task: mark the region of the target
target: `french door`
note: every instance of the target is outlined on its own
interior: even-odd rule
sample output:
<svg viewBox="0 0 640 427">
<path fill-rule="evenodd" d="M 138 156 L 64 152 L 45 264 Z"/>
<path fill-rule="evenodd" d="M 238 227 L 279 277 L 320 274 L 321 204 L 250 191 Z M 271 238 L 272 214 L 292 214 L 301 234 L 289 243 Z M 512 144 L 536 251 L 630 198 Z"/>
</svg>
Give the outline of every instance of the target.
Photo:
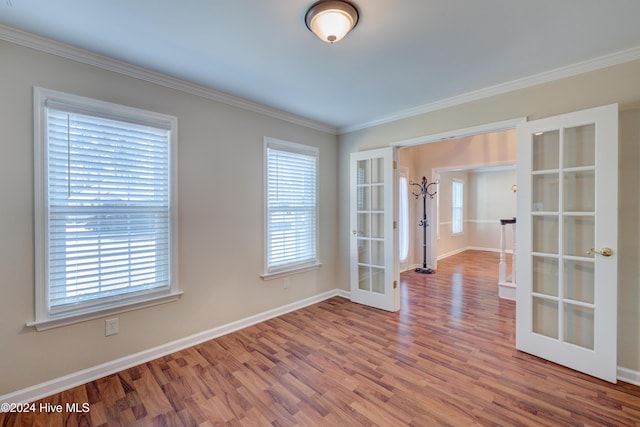
<svg viewBox="0 0 640 427">
<path fill-rule="evenodd" d="M 517 283 L 516 347 L 520 350 L 611 382 L 616 382 L 617 358 L 617 310 L 618 108 L 616 104 L 520 124 L 518 128 L 517 167 L 518 172 Z"/>
<path fill-rule="evenodd" d="M 398 244 L 396 221 L 397 194 L 396 190 L 396 148 L 391 147 L 381 149 L 352 153 L 350 161 L 350 288 L 352 301 L 389 311 L 399 311 L 399 274 L 397 250 Z"/>
</svg>

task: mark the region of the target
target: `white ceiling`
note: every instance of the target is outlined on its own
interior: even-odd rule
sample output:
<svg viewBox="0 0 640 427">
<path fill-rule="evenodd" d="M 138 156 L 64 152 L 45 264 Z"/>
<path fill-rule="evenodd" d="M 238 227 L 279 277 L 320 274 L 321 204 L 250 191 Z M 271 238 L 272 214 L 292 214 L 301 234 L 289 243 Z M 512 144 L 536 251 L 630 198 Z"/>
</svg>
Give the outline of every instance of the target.
<svg viewBox="0 0 640 427">
<path fill-rule="evenodd" d="M 244 99 L 303 117 L 342 131 L 354 129 L 416 112 L 442 101 L 502 84 L 527 78 L 589 61 L 594 64 L 611 54 L 633 59 L 640 57 L 640 0 L 353 0 L 360 12 L 360 23 L 345 39 L 334 45 L 323 43 L 307 30 L 304 21 L 305 12 L 315 0 L 0 0 L 0 23 L 104 55 Z"/>
</svg>

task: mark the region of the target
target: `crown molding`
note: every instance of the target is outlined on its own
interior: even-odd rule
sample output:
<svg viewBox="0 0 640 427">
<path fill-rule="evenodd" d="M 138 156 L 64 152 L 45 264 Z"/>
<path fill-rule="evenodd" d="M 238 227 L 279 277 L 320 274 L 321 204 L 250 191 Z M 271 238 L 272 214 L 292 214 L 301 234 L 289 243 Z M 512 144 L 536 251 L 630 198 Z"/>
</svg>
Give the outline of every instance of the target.
<svg viewBox="0 0 640 427">
<path fill-rule="evenodd" d="M 640 59 L 640 46 L 628 49 L 541 73 L 499 84 L 485 88 L 429 103 L 416 107 L 400 111 L 394 114 L 370 121 L 350 126 L 338 128 L 339 135 L 376 126 L 400 120 L 458 105 L 491 97 L 577 75 Z"/>
<path fill-rule="evenodd" d="M 83 49 L 0 24 L 0 39 L 19 45 L 117 73 L 211 100 L 316 130 L 333 134 L 337 134 L 338 128 L 250 101 L 203 86 L 140 67 Z"/>
<path fill-rule="evenodd" d="M 203 86 L 140 67 L 83 49 L 0 24 L 0 39 L 40 51 L 142 80 L 267 116 L 312 129 L 333 134 L 344 134 L 392 122 L 518 90 L 640 59 L 640 46 L 628 49 L 523 78 L 514 80 L 425 104 L 366 122 L 342 127 L 336 127 L 234 96 Z"/>
</svg>

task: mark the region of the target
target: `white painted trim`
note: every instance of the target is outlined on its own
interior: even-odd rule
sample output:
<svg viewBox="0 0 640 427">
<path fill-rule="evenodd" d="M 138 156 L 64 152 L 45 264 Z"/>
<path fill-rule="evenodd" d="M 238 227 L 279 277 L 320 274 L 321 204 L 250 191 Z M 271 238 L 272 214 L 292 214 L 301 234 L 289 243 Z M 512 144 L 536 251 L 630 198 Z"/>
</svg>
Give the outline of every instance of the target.
<svg viewBox="0 0 640 427">
<path fill-rule="evenodd" d="M 250 101 L 183 80 L 120 61 L 66 44 L 62 43 L 8 26 L 0 24 L 0 39 L 16 44 L 61 57 L 159 85 L 239 108 L 313 129 L 337 135 L 338 129 L 332 126 Z"/>
<path fill-rule="evenodd" d="M 121 304 L 102 309 L 98 309 L 87 312 L 73 314 L 58 318 L 46 319 L 31 321 L 26 323 L 26 327 L 34 327 L 38 332 L 96 319 L 130 311 L 137 310 L 167 303 L 175 302 L 183 296 L 183 291 L 178 289 L 177 291 L 164 295 L 150 297 L 140 301 Z M 40 270 L 40 268 L 35 269 Z"/>
<path fill-rule="evenodd" d="M 476 247 L 478 246 L 469 246 L 465 248 L 465 250 L 469 250 L 482 251 L 499 253 L 500 252 L 499 248 L 478 247 Z M 507 252 L 509 251 L 504 251 Z"/>
<path fill-rule="evenodd" d="M 414 108 L 403 110 L 391 115 L 386 116 L 370 121 L 340 128 L 338 133 L 343 134 L 372 127 L 455 106 L 515 91 L 589 72 L 640 59 L 640 46 L 632 48 L 577 63 L 527 77 L 518 79 L 444 99 L 425 104 Z"/>
<path fill-rule="evenodd" d="M 457 139 L 489 133 L 511 130 L 515 129 L 518 125 L 527 121 L 527 117 L 520 117 L 502 121 L 478 125 L 461 129 L 451 130 L 435 134 L 425 135 L 403 140 L 395 141 L 390 144 L 391 146 L 404 147 L 419 145 L 451 139 Z"/>
<path fill-rule="evenodd" d="M 323 264 L 319 262 L 315 262 L 314 264 L 305 266 L 272 273 L 264 273 L 259 276 L 266 281 L 277 279 L 318 269 L 318 268 L 322 267 Z"/>
<path fill-rule="evenodd" d="M 626 368 L 618 366 L 617 369 L 617 379 L 635 385 L 640 386 L 640 371 L 636 371 Z"/>
<path fill-rule="evenodd" d="M 516 287 L 517 286 L 512 283 L 509 282 L 505 283 L 499 283 L 499 290 L 498 294 L 499 298 L 504 299 L 515 301 L 516 297 Z"/>
<path fill-rule="evenodd" d="M 484 224 L 490 224 L 498 226 L 500 226 L 500 221 L 498 220 L 475 219 L 468 219 L 464 221 L 469 223 Z"/>
<path fill-rule="evenodd" d="M 433 171 L 436 174 L 440 174 L 450 172 L 467 172 L 474 173 L 480 170 L 483 172 L 490 170 L 511 169 L 516 170 L 515 163 L 511 161 L 499 161 L 497 162 L 491 162 L 483 163 L 480 165 L 476 164 L 460 165 L 437 168 L 434 168 Z"/>
<path fill-rule="evenodd" d="M 501 251 L 496 248 L 479 247 L 473 246 L 469 246 L 462 248 L 451 251 L 441 255 L 437 256 L 437 260 L 441 260 L 458 254 L 464 252 L 468 250 L 473 250 L 499 253 Z M 506 250 L 505 253 L 513 253 L 513 250 Z"/>
<path fill-rule="evenodd" d="M 335 296 L 349 298 L 349 293 L 343 290 L 335 289 L 283 306 L 233 322 L 146 350 L 101 364 L 93 367 L 76 372 L 33 386 L 0 396 L 0 403 L 22 403 L 31 402 L 51 395 L 124 370 L 190 347 L 248 327 L 253 325 L 320 302 Z"/>
<path fill-rule="evenodd" d="M 336 296 L 339 296 L 350 300 L 351 299 L 351 295 L 350 291 L 345 290 L 341 289 L 336 289 Z"/>
<path fill-rule="evenodd" d="M 467 250 L 469 248 L 464 247 L 459 249 L 448 252 L 444 254 L 438 255 L 437 258 L 438 261 L 463 252 Z"/>
</svg>

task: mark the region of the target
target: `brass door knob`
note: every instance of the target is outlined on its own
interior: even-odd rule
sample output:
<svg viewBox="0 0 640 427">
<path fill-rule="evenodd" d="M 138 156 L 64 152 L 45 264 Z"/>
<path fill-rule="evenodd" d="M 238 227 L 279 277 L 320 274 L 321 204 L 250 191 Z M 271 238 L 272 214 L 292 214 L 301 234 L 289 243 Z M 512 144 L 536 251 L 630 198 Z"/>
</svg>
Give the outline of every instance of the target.
<svg viewBox="0 0 640 427">
<path fill-rule="evenodd" d="M 596 254 L 601 255 L 607 257 L 612 256 L 613 252 L 611 248 L 606 247 L 601 250 L 598 250 L 594 248 L 589 249 L 587 252 L 588 255 Z"/>
</svg>

